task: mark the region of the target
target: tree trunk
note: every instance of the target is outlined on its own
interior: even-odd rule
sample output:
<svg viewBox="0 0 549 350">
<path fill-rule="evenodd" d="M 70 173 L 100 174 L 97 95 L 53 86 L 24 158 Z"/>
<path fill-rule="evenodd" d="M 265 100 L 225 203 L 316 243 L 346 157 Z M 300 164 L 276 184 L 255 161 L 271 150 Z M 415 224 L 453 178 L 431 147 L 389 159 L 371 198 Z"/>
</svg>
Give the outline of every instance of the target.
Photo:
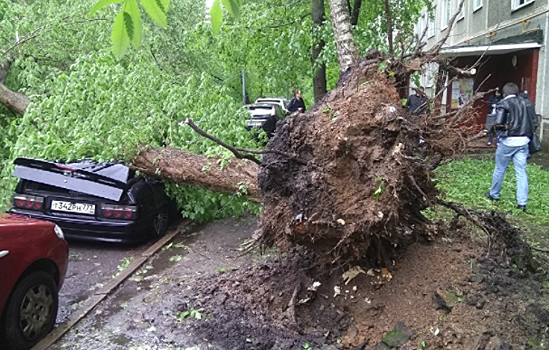
<svg viewBox="0 0 549 350">
<path fill-rule="evenodd" d="M 362 0 L 355 0 L 354 3 L 354 5 L 351 12 L 351 25 L 356 26 L 358 23 L 362 2 Z"/>
<path fill-rule="evenodd" d="M 259 166 L 253 162 L 240 160 L 234 158 L 222 169 L 215 158 L 209 158 L 203 155 L 199 155 L 173 148 L 149 148 L 140 152 L 133 160 L 132 167 L 150 176 L 161 177 L 178 183 L 195 186 L 218 192 L 234 194 L 241 191 L 248 200 L 260 202 L 260 198 L 257 180 Z"/>
<path fill-rule="evenodd" d="M 4 85 L 0 83 L 0 103 L 4 104 L 5 106 L 13 112 L 20 115 L 24 114 L 30 102 L 29 98 L 23 94 L 17 92 L 13 92 Z"/>
<path fill-rule="evenodd" d="M 329 0 L 330 12 L 338 56 L 340 72 L 341 73 L 346 71 L 357 62 L 358 51 L 355 44 L 350 18 L 347 1 L 345 0 Z"/>
<path fill-rule="evenodd" d="M 384 0 L 385 6 L 386 18 L 387 32 L 388 42 L 389 54 L 392 58 L 394 56 L 393 35 L 393 30 L 392 17 L 390 5 L 390 0 Z"/>
<path fill-rule="evenodd" d="M 326 66 L 323 62 L 318 68 L 313 79 L 314 95 L 315 103 L 321 100 L 321 98 L 327 93 L 326 72 Z M 324 0 L 312 0 L 312 20 L 315 24 L 315 26 L 318 30 L 324 24 L 325 18 L 325 7 Z M 312 61 L 314 65 L 321 53 L 325 45 L 324 40 L 315 38 L 313 33 L 313 40 Z"/>
<path fill-rule="evenodd" d="M 21 93 L 15 92 L 11 90 L 4 85 L 6 81 L 11 65 L 11 59 L 4 59 L 0 65 L 0 103 L 4 104 L 8 109 L 17 114 L 22 115 L 24 114 L 30 102 L 27 96 Z"/>
</svg>

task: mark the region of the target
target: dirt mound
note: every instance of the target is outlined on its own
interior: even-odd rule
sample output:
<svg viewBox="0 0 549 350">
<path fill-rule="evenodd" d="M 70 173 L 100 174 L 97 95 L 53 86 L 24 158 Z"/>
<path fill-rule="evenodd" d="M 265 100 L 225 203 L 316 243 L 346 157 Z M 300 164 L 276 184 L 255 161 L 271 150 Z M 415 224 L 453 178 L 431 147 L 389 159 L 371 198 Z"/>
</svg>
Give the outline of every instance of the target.
<svg viewBox="0 0 549 350">
<path fill-rule="evenodd" d="M 195 308 L 200 306 L 209 311 L 206 322 L 196 323 L 193 330 L 199 336 L 220 349 L 302 349 L 303 345 L 308 343 L 316 349 L 336 349 L 326 344 L 322 330 L 314 329 L 305 335 L 298 323 L 295 306 L 298 302 L 298 293 L 305 284 L 312 283 L 304 267 L 313 264 L 312 257 L 301 251 L 296 251 L 286 258 L 276 259 L 268 263 L 248 267 L 242 270 L 204 279 L 194 286 L 192 290 L 199 290 L 200 294 L 192 296 L 189 302 L 179 306 L 184 312 L 191 304 Z M 325 311 L 326 320 L 333 320 L 328 324 L 334 329 L 344 316 L 338 314 L 333 308 Z"/>
<path fill-rule="evenodd" d="M 314 264 L 315 256 L 303 249 L 289 253 L 282 257 L 239 270 L 200 279 L 193 287 L 193 294 L 186 294 L 190 301 L 180 306 L 184 312 L 189 304 L 209 311 L 204 321 L 193 323 L 187 330 L 201 339 L 206 339 L 213 349 L 304 349 L 307 344 L 315 349 L 382 349 L 395 348 L 413 350 L 426 348 L 488 350 L 517 348 L 524 349 L 545 349 L 549 340 L 548 324 L 549 318 L 547 274 L 519 269 L 507 253 L 494 254 L 487 251 L 482 243 L 474 242 L 457 234 L 446 233 L 443 238 L 431 243 L 416 243 L 401 251 L 393 267 L 389 269 L 359 271 L 346 285 L 342 278 L 343 270 L 335 269 L 328 275 Z"/>
<path fill-rule="evenodd" d="M 404 111 L 396 90 L 383 74 L 369 73 L 360 79 L 334 90 L 309 112 L 291 117 L 278 127 L 275 136 L 269 143 L 269 149 L 296 155 L 307 164 L 276 154 L 269 154 L 264 157 L 259 179 L 263 208 L 258 235 L 260 241 L 269 246 L 275 244 L 285 248 L 296 244 L 311 246 L 322 252 L 330 252 L 333 259 L 354 260 L 366 256 L 379 265 L 387 264 L 390 250 L 418 234 L 425 233 L 425 221 L 420 211 L 428 206 L 437 194 L 428 166 L 418 155 L 426 151 L 418 117 L 411 117 Z"/>
</svg>

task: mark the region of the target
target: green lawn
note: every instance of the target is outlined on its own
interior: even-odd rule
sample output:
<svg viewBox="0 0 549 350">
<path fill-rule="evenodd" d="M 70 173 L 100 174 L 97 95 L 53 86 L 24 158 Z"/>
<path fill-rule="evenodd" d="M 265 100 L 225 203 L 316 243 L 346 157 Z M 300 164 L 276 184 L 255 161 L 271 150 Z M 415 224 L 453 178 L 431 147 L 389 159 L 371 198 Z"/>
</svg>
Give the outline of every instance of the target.
<svg viewBox="0 0 549 350">
<path fill-rule="evenodd" d="M 490 189 L 494 164 L 494 160 L 479 160 L 468 158 L 449 162 L 440 167 L 435 171 L 437 176 L 439 188 L 447 200 L 460 202 L 471 208 L 490 210 L 494 210 L 505 213 L 519 214 L 521 212 L 516 209 L 516 186 L 514 170 L 511 163 L 508 168 L 503 184 L 500 201 L 493 202 L 485 198 L 484 193 Z M 540 224 L 549 227 L 549 172 L 534 164 L 529 164 L 527 170 L 529 182 L 529 193 L 527 209 L 524 219 L 528 219 L 534 223 Z"/>
</svg>

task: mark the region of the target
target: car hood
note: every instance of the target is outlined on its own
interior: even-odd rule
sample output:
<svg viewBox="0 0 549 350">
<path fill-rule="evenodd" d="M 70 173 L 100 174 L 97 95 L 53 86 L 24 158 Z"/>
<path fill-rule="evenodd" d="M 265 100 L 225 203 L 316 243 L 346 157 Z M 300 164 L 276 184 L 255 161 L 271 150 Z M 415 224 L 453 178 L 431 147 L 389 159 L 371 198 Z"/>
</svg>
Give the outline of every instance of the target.
<svg viewBox="0 0 549 350">
<path fill-rule="evenodd" d="M 29 224 L 43 222 L 40 220 L 34 219 L 24 216 L 6 213 L 0 213 L 0 226 L 4 225 L 17 224 Z"/>
</svg>

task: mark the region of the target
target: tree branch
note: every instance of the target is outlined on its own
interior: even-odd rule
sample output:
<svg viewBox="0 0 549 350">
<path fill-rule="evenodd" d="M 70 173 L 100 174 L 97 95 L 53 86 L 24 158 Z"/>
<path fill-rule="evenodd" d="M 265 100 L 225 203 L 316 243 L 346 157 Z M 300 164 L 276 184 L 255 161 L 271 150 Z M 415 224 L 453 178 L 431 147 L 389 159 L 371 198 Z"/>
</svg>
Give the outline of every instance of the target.
<svg viewBox="0 0 549 350">
<path fill-rule="evenodd" d="M 311 15 L 311 13 L 306 13 L 299 18 L 291 22 L 286 23 L 277 25 L 272 25 L 266 26 L 260 29 L 275 29 L 287 26 L 293 25 L 300 22 L 307 17 Z"/>
<path fill-rule="evenodd" d="M 463 7 L 464 3 L 465 0 L 461 0 L 457 11 L 452 17 L 449 22 L 444 37 L 436 44 L 431 48 L 430 53 L 433 54 L 438 54 L 439 50 L 440 50 L 447 40 L 452 30 L 456 20 L 460 13 Z"/>
<path fill-rule="evenodd" d="M 236 148 L 213 136 L 200 129 L 192 120 L 193 119 L 188 118 L 185 122 L 185 124 L 189 125 L 192 129 L 200 135 L 216 143 L 229 150 L 234 154 L 236 158 L 241 159 L 247 159 L 261 166 L 261 161 L 254 157 L 248 154 L 243 154 L 239 152 Z"/>
<path fill-rule="evenodd" d="M 290 154 L 283 152 L 275 150 L 256 150 L 234 147 L 200 129 L 192 120 L 193 119 L 188 118 L 185 122 L 185 124 L 189 125 L 193 130 L 202 136 L 212 141 L 229 150 L 234 154 L 236 158 L 241 159 L 246 159 L 250 160 L 259 165 L 261 165 L 261 161 L 250 154 L 253 154 L 261 155 L 266 154 L 274 154 L 295 160 L 297 162 L 303 164 L 307 164 L 307 161 Z"/>
</svg>

